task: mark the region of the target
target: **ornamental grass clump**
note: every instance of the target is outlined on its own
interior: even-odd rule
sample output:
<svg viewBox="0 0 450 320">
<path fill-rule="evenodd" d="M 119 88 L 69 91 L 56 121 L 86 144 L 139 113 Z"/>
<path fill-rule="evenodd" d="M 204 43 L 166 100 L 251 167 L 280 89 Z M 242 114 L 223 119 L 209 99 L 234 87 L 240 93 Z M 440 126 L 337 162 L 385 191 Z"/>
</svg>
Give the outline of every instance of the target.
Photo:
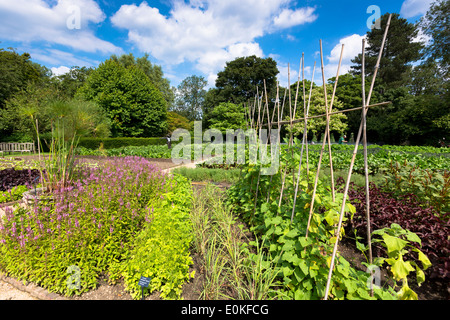
<svg viewBox="0 0 450 320">
<path fill-rule="evenodd" d="M 165 198 L 173 185 L 173 178 L 167 176 L 143 158 L 133 157 L 109 159 L 97 167 L 88 166 L 81 163 L 72 184 L 54 189 L 54 201 L 28 209 L 18 208 L 14 210 L 7 210 L 5 216 L 0 221 L 0 272 L 19 279 L 33 282 L 51 291 L 67 295 L 80 294 L 96 287 L 99 274 L 103 272 L 108 274 L 113 278 L 119 278 L 122 270 L 121 264 L 126 263 L 136 235 L 153 220 L 153 205 Z M 72 274 L 67 270 L 74 270 L 78 271 Z"/>
</svg>

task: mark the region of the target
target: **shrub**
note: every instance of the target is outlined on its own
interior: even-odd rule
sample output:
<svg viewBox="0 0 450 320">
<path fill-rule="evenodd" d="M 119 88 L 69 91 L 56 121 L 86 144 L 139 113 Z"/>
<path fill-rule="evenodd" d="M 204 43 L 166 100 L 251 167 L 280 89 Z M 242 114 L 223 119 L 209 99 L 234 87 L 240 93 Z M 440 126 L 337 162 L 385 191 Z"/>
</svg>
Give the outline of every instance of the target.
<svg viewBox="0 0 450 320">
<path fill-rule="evenodd" d="M 81 138 L 78 145 L 85 148 L 94 150 L 99 148 L 102 144 L 104 149 L 111 149 L 129 146 L 137 146 L 160 145 L 167 145 L 166 138 L 154 137 L 152 138 Z"/>
<path fill-rule="evenodd" d="M 423 207 L 434 207 L 435 211 L 439 217 L 443 216 L 447 213 L 450 213 L 450 171 L 446 170 L 440 172 L 427 169 L 420 169 L 417 165 L 404 162 L 403 164 L 397 163 L 391 163 L 386 174 L 385 183 L 383 187 L 385 191 L 391 192 L 395 195 L 410 194 L 414 194 Z"/>
</svg>

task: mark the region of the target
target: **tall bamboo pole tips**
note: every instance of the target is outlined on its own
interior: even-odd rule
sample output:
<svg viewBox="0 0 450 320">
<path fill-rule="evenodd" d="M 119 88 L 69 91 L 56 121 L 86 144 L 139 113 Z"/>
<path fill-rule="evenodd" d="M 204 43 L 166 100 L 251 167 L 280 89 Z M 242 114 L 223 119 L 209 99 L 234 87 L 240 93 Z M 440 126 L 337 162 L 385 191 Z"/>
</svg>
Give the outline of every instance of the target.
<svg viewBox="0 0 450 320">
<path fill-rule="evenodd" d="M 361 122 L 357 138 L 355 142 L 355 146 L 349 169 L 344 191 L 343 201 L 342 203 L 337 231 L 335 234 L 337 234 L 336 240 L 334 246 L 333 253 L 331 259 L 325 294 L 324 300 L 327 300 L 329 292 L 331 280 L 331 277 L 334 266 L 337 250 L 344 212 L 352 172 L 361 135 L 363 123 Z M 371 88 L 367 99 L 365 104 L 369 104 L 379 65 L 385 42 L 391 19 L 391 15 L 390 14 L 383 38 L 374 73 L 372 80 Z M 363 108 L 363 118 L 365 113 L 366 108 Z"/>
<path fill-rule="evenodd" d="M 324 84 L 324 88 L 326 109 L 326 113 L 325 115 L 327 119 L 326 129 L 325 132 L 319 157 L 314 185 L 309 213 L 308 221 L 307 226 L 306 233 L 305 237 L 308 238 L 309 230 L 310 225 L 313 212 L 315 199 L 319 177 L 323 153 L 327 139 L 329 130 L 329 117 L 330 117 L 329 113 L 332 109 L 332 105 L 331 103 L 329 111 L 327 105 L 326 90 L 324 72 L 323 55 L 322 46 L 322 42 L 320 39 L 320 47 L 322 70 L 322 77 Z M 337 76 L 336 81 L 337 83 L 343 52 L 343 47 L 342 47 L 340 60 L 337 72 Z M 332 167 L 332 163 L 330 161 L 331 171 L 333 171 Z M 332 103 L 334 100 L 334 91 L 333 93 Z M 332 186 L 334 186 L 334 182 L 332 180 Z M 334 195 L 334 188 L 333 193 Z M 330 155 L 331 158 L 331 152 Z"/>
</svg>

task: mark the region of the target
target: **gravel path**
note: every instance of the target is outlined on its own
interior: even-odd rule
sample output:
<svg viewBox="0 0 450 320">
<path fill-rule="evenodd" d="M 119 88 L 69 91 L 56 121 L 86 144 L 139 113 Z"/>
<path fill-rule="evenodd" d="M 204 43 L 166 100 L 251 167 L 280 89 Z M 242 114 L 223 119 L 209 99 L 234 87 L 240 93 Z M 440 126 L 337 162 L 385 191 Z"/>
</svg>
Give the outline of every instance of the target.
<svg viewBox="0 0 450 320">
<path fill-rule="evenodd" d="M 0 280 L 0 300 L 39 300 L 27 292 L 19 290 L 10 284 L 2 280 Z"/>
</svg>

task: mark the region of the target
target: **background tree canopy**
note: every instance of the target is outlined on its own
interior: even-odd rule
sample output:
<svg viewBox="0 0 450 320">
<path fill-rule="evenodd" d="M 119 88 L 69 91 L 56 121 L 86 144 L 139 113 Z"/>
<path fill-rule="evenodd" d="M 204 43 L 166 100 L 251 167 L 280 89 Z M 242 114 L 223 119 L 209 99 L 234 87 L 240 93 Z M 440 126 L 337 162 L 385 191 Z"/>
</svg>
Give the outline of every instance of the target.
<svg viewBox="0 0 450 320">
<path fill-rule="evenodd" d="M 254 56 L 240 57 L 232 61 L 226 63 L 224 70 L 218 73 L 215 85 L 216 87 L 209 90 L 206 95 L 203 107 L 203 126 L 207 127 L 211 125 L 210 119 L 213 117 L 211 113 L 216 106 L 223 102 L 230 102 L 234 104 L 241 104 L 253 102 L 258 90 L 260 96 L 264 91 L 264 81 L 266 84 L 266 89 L 269 97 L 274 98 L 276 94 L 276 77 L 279 72 L 277 66 L 276 61 L 271 58 L 261 58 Z"/>
<path fill-rule="evenodd" d="M 131 66 L 135 66 L 144 72 L 151 82 L 155 87 L 162 95 L 166 102 L 168 109 L 173 105 L 175 97 L 169 81 L 168 79 L 164 78 L 164 74 L 162 70 L 161 66 L 150 63 L 149 56 L 146 52 L 142 57 L 135 58 L 133 54 L 129 53 L 130 54 L 123 54 L 120 56 L 112 55 L 110 59 L 117 62 L 126 68 Z"/>
<path fill-rule="evenodd" d="M 151 63 L 147 54 L 136 58 L 132 54 L 114 55 L 97 67 L 72 67 L 68 73 L 59 76 L 53 75 L 49 69 L 32 61 L 28 53 L 20 54 L 10 48 L 0 50 L 0 141 L 29 141 L 34 138 L 30 115 L 39 121 L 41 132 L 49 132 L 58 108 L 49 107 L 57 105 L 67 110 L 66 119 L 81 125 L 72 127 L 83 135 L 97 136 L 160 137 L 174 130 L 176 126 L 189 128 L 194 120 L 202 120 L 204 130 L 211 127 L 227 129 L 245 128 L 245 110 L 264 94 L 264 82 L 268 95 L 268 104 L 270 115 L 274 114 L 275 98 L 278 91 L 280 103 L 284 100 L 285 108 L 279 120 L 286 120 L 290 118 L 289 103 L 297 108 L 296 118 L 303 117 L 303 82 L 291 84 L 291 88 L 277 87 L 278 68 L 275 59 L 253 56 L 239 57 L 227 62 L 223 70 L 218 73 L 214 87 L 207 89 L 207 82 L 202 76 L 187 76 L 176 89 L 171 87 L 160 66 Z M 370 143 L 429 145 L 437 146 L 442 137 L 450 142 L 449 47 L 449 20 L 450 0 L 435 0 L 428 11 L 416 24 L 410 23 L 398 14 L 393 14 L 372 96 L 371 104 L 390 100 L 391 104 L 369 109 L 367 120 L 368 139 Z M 333 109 L 361 107 L 361 53 L 354 58 L 350 72 L 339 77 Z M 367 34 L 366 66 L 366 95 L 369 88 L 389 13 L 380 18 L 381 29 L 371 29 Z M 361 122 L 361 111 L 355 111 L 338 116 L 333 116 L 331 128 L 336 140 L 339 135 L 356 136 Z M 322 88 L 313 86 L 310 114 L 325 114 Z M 315 132 L 318 139 L 325 129 L 324 118 L 309 121 L 308 138 Z M 302 123 L 293 127 L 294 135 L 302 136 L 303 128 Z M 288 134 L 289 125 L 284 125 L 281 132 L 284 137 Z M 308 96 L 310 81 L 305 80 L 305 89 Z M 335 78 L 327 80 L 329 86 L 334 84 Z M 422 34 L 428 37 L 425 41 Z M 278 120 L 275 113 L 274 121 Z"/>
<path fill-rule="evenodd" d="M 20 55 L 13 50 L 5 50 L 0 48 L 0 108 L 4 107 L 7 100 L 20 90 L 25 88 L 29 82 L 38 81 L 40 74 L 31 61 L 31 57 L 27 52 Z"/>
<path fill-rule="evenodd" d="M 242 105 L 238 105 L 231 103 L 222 102 L 212 110 L 211 116 L 211 127 L 219 130 L 223 133 L 225 133 L 227 129 L 233 130 L 240 129 L 245 129 L 244 109 L 243 109 Z"/>
<path fill-rule="evenodd" d="M 165 134 L 167 130 L 167 107 L 166 102 L 159 91 L 154 86 L 150 80 L 141 69 L 133 65 L 126 67 L 112 59 L 100 64 L 98 68 L 94 71 L 90 75 L 83 86 L 79 89 L 76 96 L 81 97 L 87 100 L 96 102 L 99 106 L 105 110 L 111 122 L 111 131 L 113 137 L 152 137 L 161 136 Z"/>
<path fill-rule="evenodd" d="M 200 120 L 202 119 L 202 106 L 204 102 L 206 93 L 205 86 L 208 84 L 204 77 L 201 77 L 193 75 L 186 78 L 181 82 L 176 91 L 176 98 L 175 105 L 173 109 L 178 113 L 191 121 Z"/>
</svg>

